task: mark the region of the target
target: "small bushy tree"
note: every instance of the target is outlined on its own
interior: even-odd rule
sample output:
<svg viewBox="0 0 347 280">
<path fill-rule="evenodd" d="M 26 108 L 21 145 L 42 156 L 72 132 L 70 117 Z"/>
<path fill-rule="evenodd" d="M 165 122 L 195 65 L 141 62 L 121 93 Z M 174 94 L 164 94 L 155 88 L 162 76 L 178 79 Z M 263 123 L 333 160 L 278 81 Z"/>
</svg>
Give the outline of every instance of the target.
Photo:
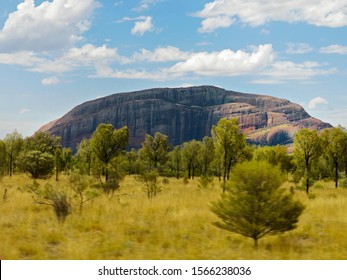
<svg viewBox="0 0 347 280">
<path fill-rule="evenodd" d="M 299 217 L 303 211 L 304 207 L 301 203 L 293 199 L 293 194 L 281 187 L 283 181 L 283 177 L 278 167 L 275 167 L 265 162 L 257 162 L 253 161 L 240 164 L 235 167 L 232 173 L 228 186 L 227 191 L 219 201 L 213 203 L 212 210 L 222 221 L 214 223 L 217 227 L 254 239 L 254 247 L 257 247 L 259 239 L 267 235 L 272 235 L 295 229 Z"/>
<path fill-rule="evenodd" d="M 22 171 L 30 173 L 30 174 L 33 179 L 44 178 L 50 177 L 52 175 L 54 164 L 54 156 L 49 153 L 36 150 L 30 150 L 25 152 L 21 152 L 17 160 L 17 164 Z"/>
<path fill-rule="evenodd" d="M 125 150 L 128 144 L 129 132 L 127 127 L 125 126 L 117 130 L 113 126 L 112 124 L 100 124 L 95 131 L 92 136 L 90 144 L 93 152 L 100 161 L 104 164 L 105 178 L 107 182 L 109 173 L 108 169 L 110 161 L 114 158 L 118 156 L 121 152 Z"/>
</svg>

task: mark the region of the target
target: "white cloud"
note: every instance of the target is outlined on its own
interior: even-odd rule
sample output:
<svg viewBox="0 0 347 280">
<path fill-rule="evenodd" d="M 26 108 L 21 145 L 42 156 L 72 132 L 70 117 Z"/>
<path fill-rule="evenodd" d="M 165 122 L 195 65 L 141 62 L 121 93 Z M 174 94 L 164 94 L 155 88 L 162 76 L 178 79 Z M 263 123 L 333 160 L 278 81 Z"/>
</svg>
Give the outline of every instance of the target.
<svg viewBox="0 0 347 280">
<path fill-rule="evenodd" d="M 235 51 L 228 49 L 223 50 L 219 52 L 213 52 L 209 53 L 205 52 L 195 53 L 190 56 L 186 61 L 180 62 L 170 68 L 170 72 L 175 73 L 192 73 L 205 76 L 216 76 L 220 75 L 229 76 L 235 76 L 247 73 L 249 74 L 257 70 L 260 70 L 270 65 L 274 59 L 275 54 L 270 43 L 265 45 L 260 45 L 254 48 L 252 52 L 246 52 L 241 50 Z"/>
<path fill-rule="evenodd" d="M 202 26 L 197 30 L 201 33 L 205 33 L 205 32 L 209 33 L 219 28 L 226 28 L 232 25 L 234 21 L 233 19 L 227 16 L 225 16 L 221 15 L 223 16 L 209 17 L 207 18 L 202 21 Z"/>
<path fill-rule="evenodd" d="M 320 50 L 321 53 L 325 53 L 336 54 L 344 55 L 347 54 L 347 46 L 343 46 L 335 44 L 336 45 L 331 45 L 326 47 L 322 47 Z"/>
<path fill-rule="evenodd" d="M 298 81 L 305 82 L 310 81 L 313 77 L 317 76 L 328 75 L 334 73 L 337 69 L 324 69 L 322 65 L 316 62 L 310 61 L 305 61 L 301 63 L 295 63 L 291 61 L 274 61 L 269 68 L 264 70 L 260 74 L 259 72 L 260 79 L 255 79 L 252 83 L 265 84 L 271 84 L 282 83 L 286 81 Z"/>
<path fill-rule="evenodd" d="M 321 105 L 325 105 L 329 103 L 327 100 L 321 97 L 316 97 L 309 101 L 308 106 L 309 109 L 314 109 Z"/>
<path fill-rule="evenodd" d="M 65 53 L 63 55 L 52 60 L 47 59 L 43 61 L 32 66 L 30 69 L 35 72 L 49 73 L 63 73 L 79 69 L 80 68 L 101 68 L 114 62 L 122 62 L 125 58 L 119 56 L 116 49 L 109 48 L 105 45 L 98 47 L 91 44 L 87 44 L 79 48 L 75 47 L 70 49 Z"/>
<path fill-rule="evenodd" d="M 287 48 L 286 52 L 290 54 L 303 54 L 308 53 L 312 51 L 313 51 L 313 49 L 309 44 L 305 43 L 287 43 Z"/>
<path fill-rule="evenodd" d="M 26 0 L 17 6 L 17 10 L 11 13 L 6 20 L 3 28 L 0 32 L 0 52 L 4 53 L 8 52 L 29 51 L 40 52 L 60 49 L 72 46 L 75 42 L 80 40 L 82 35 L 90 26 L 89 18 L 94 10 L 99 4 L 94 0 L 86 0 L 82 1 L 70 0 L 62 0 L 44 1 L 39 6 L 35 6 L 34 0 Z"/>
<path fill-rule="evenodd" d="M 35 64 L 42 63 L 46 60 L 37 56 L 34 52 L 28 51 L 20 51 L 22 52 L 8 53 L 0 53 L 0 64 L 12 65 L 31 66 Z"/>
<path fill-rule="evenodd" d="M 167 46 L 165 47 L 161 47 L 157 48 L 153 51 L 150 51 L 146 49 L 141 49 L 140 52 L 137 52 L 133 55 L 131 60 L 134 62 L 142 61 L 153 62 L 162 62 L 179 61 L 184 60 L 189 58 L 191 54 L 188 52 L 182 52 L 179 48 L 172 46 Z"/>
<path fill-rule="evenodd" d="M 154 26 L 152 22 L 152 17 L 148 16 L 143 20 L 141 21 L 136 21 L 134 26 L 131 30 L 131 33 L 134 35 L 138 35 L 142 36 L 145 32 L 150 32 L 154 30 Z"/>
<path fill-rule="evenodd" d="M 253 26 L 259 26 L 271 21 L 282 21 L 291 23 L 298 22 L 305 22 L 316 26 L 337 27 L 347 26 L 347 0 L 332 1 L 318 0 L 284 0 L 280 1 L 266 0 L 216 0 L 206 4 L 202 10 L 193 14 L 204 19 L 202 25 L 206 19 L 215 18 L 219 16 L 228 17 L 232 20 L 238 19 L 241 22 Z M 219 28 L 217 22 L 215 28 Z M 199 30 L 203 30 L 202 26 Z"/>
<path fill-rule="evenodd" d="M 55 76 L 51 76 L 53 77 L 46 78 L 41 81 L 42 84 L 45 85 L 55 85 L 59 83 L 61 81 Z"/>
</svg>

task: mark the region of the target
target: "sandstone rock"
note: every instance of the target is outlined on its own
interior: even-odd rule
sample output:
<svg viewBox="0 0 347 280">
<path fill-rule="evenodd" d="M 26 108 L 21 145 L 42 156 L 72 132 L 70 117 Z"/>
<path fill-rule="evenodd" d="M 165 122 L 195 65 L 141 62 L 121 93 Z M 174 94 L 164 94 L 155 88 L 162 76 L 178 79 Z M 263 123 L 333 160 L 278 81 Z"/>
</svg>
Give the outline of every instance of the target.
<svg viewBox="0 0 347 280">
<path fill-rule="evenodd" d="M 285 144 L 292 143 L 295 132 L 304 127 L 320 130 L 332 126 L 312 117 L 299 105 L 286 100 L 263 95 L 234 92 L 211 86 L 199 86 L 184 88 L 159 88 L 127 93 L 119 93 L 87 102 L 77 106 L 61 118 L 40 129 L 61 137 L 63 146 L 70 147 L 75 150 L 78 143 L 84 138 L 89 138 L 100 123 L 112 123 L 116 129 L 126 125 L 129 129 L 129 148 L 139 148 L 146 134 L 153 134 L 157 131 L 167 135 L 171 144 L 176 145 L 192 139 L 201 140 L 205 135 L 210 135 L 212 126 L 216 124 L 220 118 L 238 118 L 241 130 L 246 134 L 250 143 L 265 145 Z"/>
</svg>

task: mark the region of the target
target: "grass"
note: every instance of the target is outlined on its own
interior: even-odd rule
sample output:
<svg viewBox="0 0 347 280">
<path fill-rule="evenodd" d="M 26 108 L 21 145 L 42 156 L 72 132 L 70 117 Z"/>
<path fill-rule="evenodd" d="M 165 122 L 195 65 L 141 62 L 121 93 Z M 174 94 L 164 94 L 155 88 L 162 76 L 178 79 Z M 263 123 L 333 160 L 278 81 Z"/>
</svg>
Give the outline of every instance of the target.
<svg viewBox="0 0 347 280">
<path fill-rule="evenodd" d="M 216 179 L 213 188 L 203 189 L 198 188 L 199 179 L 191 180 L 185 185 L 182 179 L 178 180 L 171 178 L 169 185 L 164 185 L 161 193 L 150 201 L 139 183 L 132 177 L 128 177 L 122 182 L 121 187 L 114 197 L 99 196 L 86 204 L 82 214 L 77 210 L 77 203 L 73 205 L 73 212 L 62 225 L 58 223 L 52 207 L 36 204 L 30 194 L 25 189 L 32 181 L 24 175 L 17 175 L 11 178 L 5 176 L 0 183 L 0 259 L 347 259 L 347 240 L 346 236 L 347 222 L 347 189 L 335 189 L 332 182 L 320 182 L 320 188 L 312 187 L 312 194 L 308 197 L 304 191 L 296 191 L 295 196 L 305 204 L 306 208 L 300 219 L 297 229 L 277 236 L 265 237 L 259 241 L 259 248 L 255 250 L 250 239 L 217 228 L 211 224 L 218 219 L 210 210 L 210 202 L 219 199 L 221 190 Z M 68 186 L 68 179 L 62 176 L 60 184 Z M 6 200 L 1 199 L 6 187 L 8 191 Z"/>
</svg>

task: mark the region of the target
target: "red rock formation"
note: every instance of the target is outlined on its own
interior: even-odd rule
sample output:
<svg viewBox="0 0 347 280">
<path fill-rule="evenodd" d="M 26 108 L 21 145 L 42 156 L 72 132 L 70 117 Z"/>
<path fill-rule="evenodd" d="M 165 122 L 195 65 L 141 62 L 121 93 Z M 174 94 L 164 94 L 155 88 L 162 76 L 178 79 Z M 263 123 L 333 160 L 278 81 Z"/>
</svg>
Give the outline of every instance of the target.
<svg viewBox="0 0 347 280">
<path fill-rule="evenodd" d="M 249 94 L 230 91 L 211 86 L 200 86 L 184 88 L 161 88 L 125 93 L 116 94 L 90 101 L 77 106 L 61 118 L 54 122 L 52 126 L 44 130 L 61 137 L 63 146 L 70 147 L 74 150 L 79 142 L 84 138 L 89 138 L 100 123 L 112 123 L 116 129 L 126 125 L 129 129 L 129 148 L 139 148 L 146 134 L 153 134 L 157 131 L 167 135 L 171 144 L 176 145 L 192 139 L 200 140 L 206 135 L 210 135 L 211 128 L 223 117 L 230 118 L 238 117 L 241 130 L 246 134 L 249 142 L 256 144 L 270 145 L 291 143 L 295 132 L 304 127 L 320 130 L 332 126 L 310 116 L 302 107 L 287 100 L 263 95 Z"/>
</svg>

